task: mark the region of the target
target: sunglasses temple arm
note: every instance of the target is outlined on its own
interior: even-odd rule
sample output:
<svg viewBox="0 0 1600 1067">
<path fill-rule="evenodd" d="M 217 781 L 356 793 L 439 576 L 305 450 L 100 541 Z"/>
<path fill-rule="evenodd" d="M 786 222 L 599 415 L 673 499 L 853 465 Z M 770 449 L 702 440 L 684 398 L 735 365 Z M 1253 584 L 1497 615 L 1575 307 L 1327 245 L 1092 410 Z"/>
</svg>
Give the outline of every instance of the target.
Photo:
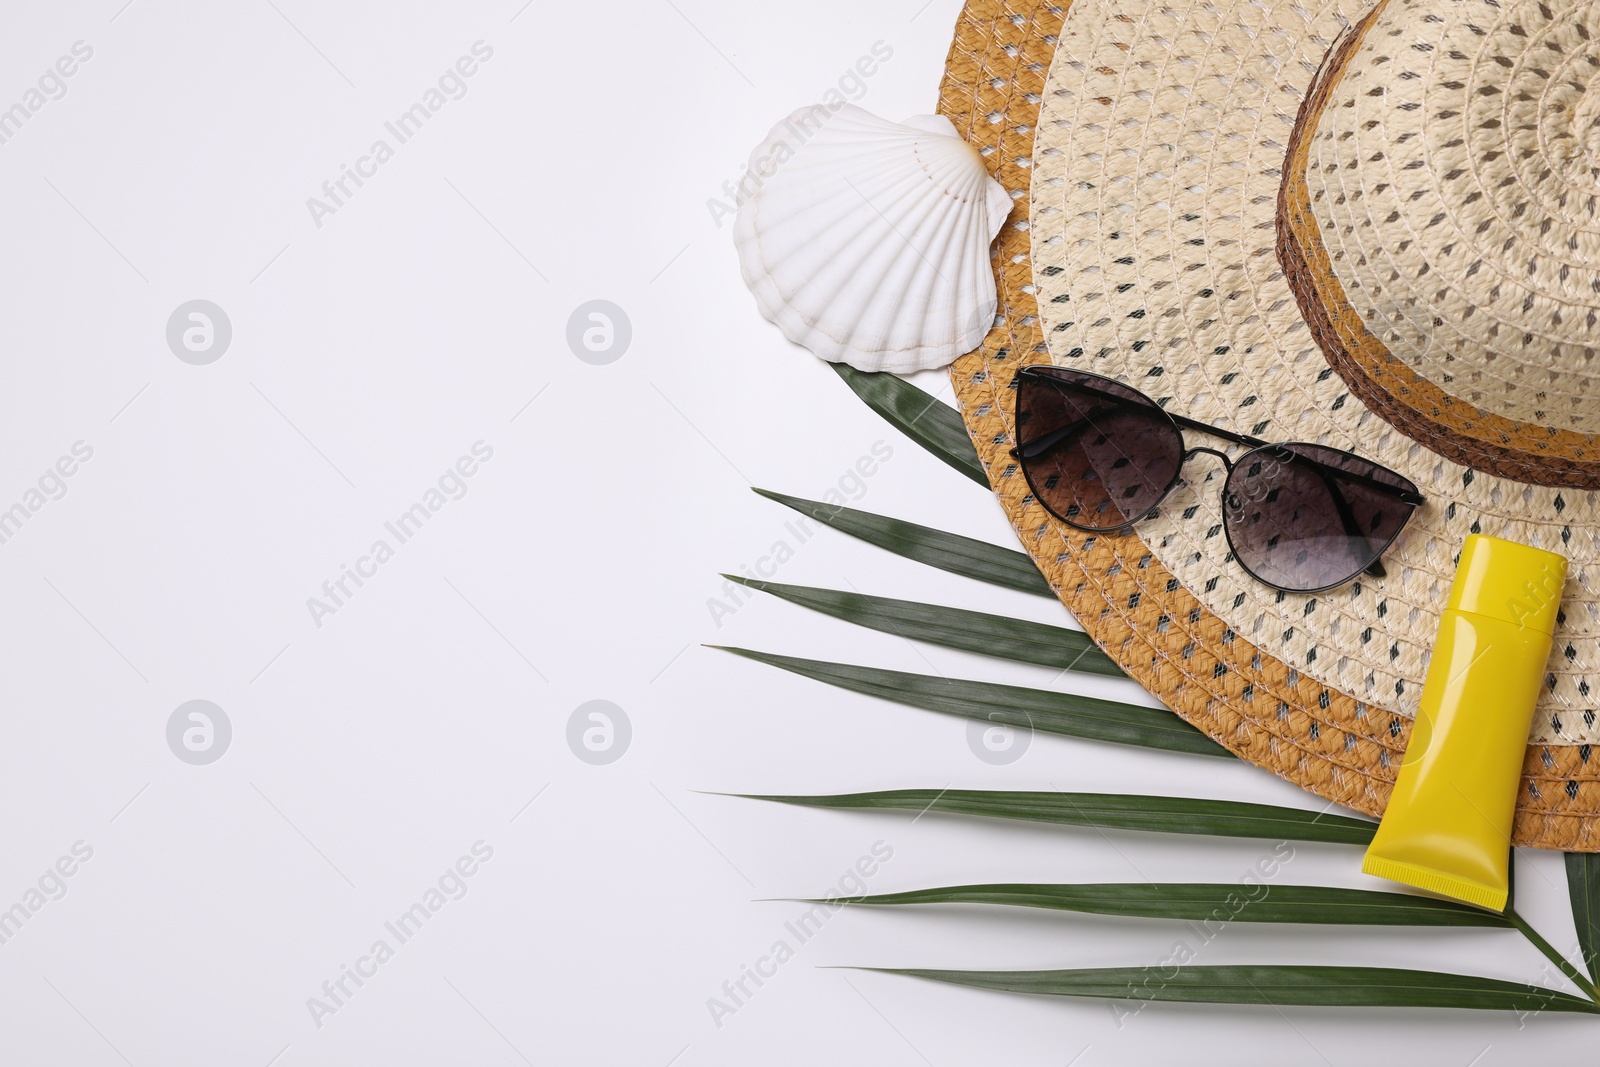
<svg viewBox="0 0 1600 1067">
<path fill-rule="evenodd" d="M 1011 457 L 1019 459 L 1034 459 L 1046 453 L 1084 428 L 1094 425 L 1093 415 L 1081 419 L 1032 441 L 1020 443 L 1010 451 Z M 1216 435 L 1235 442 L 1253 447 L 1264 446 L 1266 442 L 1247 436 L 1220 429 L 1182 416 L 1167 413 L 1178 425 Z"/>
<path fill-rule="evenodd" d="M 1359 524 L 1348 501 L 1338 487 L 1334 479 L 1329 476 L 1323 465 L 1291 451 L 1294 457 L 1312 468 L 1323 482 L 1332 497 L 1347 535 L 1372 548 L 1371 543 Z M 1181 426 L 1214 435 L 1233 442 L 1255 448 L 1264 447 L 1269 443 L 1256 438 L 1210 425 L 1179 415 L 1172 415 L 1173 419 Z M 1376 487 L 1398 491 L 1373 479 L 1366 479 L 1359 475 L 1351 475 L 1356 479 L 1370 483 Z M 1381 565 L 1375 560 L 1371 567 L 1377 567 L 1381 573 Z"/>
<path fill-rule="evenodd" d="M 1269 442 L 1247 435 L 1241 434 L 1169 412 L 1170 417 L 1180 426 L 1202 432 L 1254 448 L 1266 446 Z"/>
<path fill-rule="evenodd" d="M 1019 459 L 1034 459 L 1046 453 L 1087 426 L 1093 425 L 1090 418 L 1083 418 L 1032 441 L 1020 443 L 1010 451 L 1011 457 Z"/>
<path fill-rule="evenodd" d="M 1334 502 L 1347 536 L 1367 546 L 1369 550 L 1373 548 L 1371 541 L 1361 528 L 1348 501 L 1333 478 L 1329 477 L 1321 464 L 1299 457 L 1316 472 L 1330 494 Z M 1375 555 L 1372 562 L 1365 568 L 1366 572 L 1378 577 L 1385 577 L 1385 572 Z"/>
<path fill-rule="evenodd" d="M 1418 507 L 1426 502 L 1426 498 L 1420 494 L 1350 471 L 1338 470 L 1339 476 L 1394 497 Z M 1253 448 L 1265 447 L 1271 443 L 1257 438 L 1210 425 L 1179 415 L 1171 415 L 1180 426 L 1211 434 Z M 1326 466 L 1313 459 L 1296 455 L 1302 461 L 1321 470 Z"/>
</svg>

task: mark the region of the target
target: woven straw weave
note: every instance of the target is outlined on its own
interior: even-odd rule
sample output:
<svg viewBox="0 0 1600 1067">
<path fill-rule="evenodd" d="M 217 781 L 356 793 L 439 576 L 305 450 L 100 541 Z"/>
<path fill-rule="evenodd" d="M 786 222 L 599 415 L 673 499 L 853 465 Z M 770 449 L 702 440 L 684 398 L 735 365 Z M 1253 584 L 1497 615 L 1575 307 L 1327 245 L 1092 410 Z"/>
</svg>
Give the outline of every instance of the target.
<svg viewBox="0 0 1600 1067">
<path fill-rule="evenodd" d="M 1320 796 L 1374 816 L 1382 812 L 1409 736 L 1410 720 L 1323 685 L 1235 632 L 1180 583 L 1139 536 L 1093 537 L 1056 522 L 1035 502 L 1006 450 L 1014 443 L 1012 379 L 1018 367 L 1051 359 L 1039 316 L 1029 213 L 1035 127 L 1066 11 L 1063 5 L 1015 0 L 972 0 L 958 21 L 940 94 L 940 109 L 979 150 L 1018 204 L 994 249 L 1001 318 L 981 349 L 956 362 L 951 375 L 964 418 L 1002 506 L 1026 549 L 1060 597 L 1094 639 L 1141 684 L 1180 715 L 1237 754 Z M 1517 845 L 1600 852 L 1600 768 L 1590 762 L 1588 746 L 1534 745 L 1529 748 L 1514 830 Z M 1074 249 L 1053 249 L 1048 267 L 1065 266 Z"/>
<path fill-rule="evenodd" d="M 1599 52 L 1577 6 L 1554 12 L 1542 3 L 1385 0 L 1332 50 L 1301 110 L 1291 136 L 1280 204 L 1279 254 L 1300 306 L 1329 361 L 1357 396 L 1410 436 L 1460 464 L 1523 482 L 1600 489 L 1600 386 L 1594 368 L 1600 280 L 1594 173 L 1600 154 L 1595 125 L 1600 94 L 1586 92 Z M 1432 6 L 1456 17 L 1442 41 L 1423 32 L 1442 23 Z"/>
</svg>

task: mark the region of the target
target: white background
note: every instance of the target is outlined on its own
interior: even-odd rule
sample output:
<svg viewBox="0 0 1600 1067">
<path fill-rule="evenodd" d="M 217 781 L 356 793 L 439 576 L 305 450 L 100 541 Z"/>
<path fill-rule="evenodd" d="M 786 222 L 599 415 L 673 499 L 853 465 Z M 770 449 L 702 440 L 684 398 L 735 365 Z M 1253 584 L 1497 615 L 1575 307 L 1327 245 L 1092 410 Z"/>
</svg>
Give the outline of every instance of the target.
<svg viewBox="0 0 1600 1067">
<path fill-rule="evenodd" d="M 964 722 L 861 698 L 700 646 L 711 643 L 1144 699 L 1130 684 L 1058 677 L 858 630 L 765 597 L 714 620 L 722 579 L 792 542 L 778 578 L 1064 622 L 1060 607 L 914 565 L 829 531 L 794 545 L 787 511 L 748 492 L 749 484 L 820 498 L 881 440 L 894 452 L 866 483 L 857 506 L 1014 545 L 994 501 L 891 430 L 753 311 L 729 239 L 707 208 L 775 121 L 820 96 L 880 39 L 894 50 L 860 103 L 889 117 L 933 110 L 956 0 L 743 5 L 710 0 L 419 4 L 110 0 L 78 5 L 12 5 L 0 41 L 0 107 L 9 106 L 80 39 L 94 55 L 0 150 L 0 194 L 10 206 L 0 276 L 5 384 L 0 393 L 0 508 L 12 505 L 79 439 L 94 455 L 0 550 L 5 741 L 0 747 L 0 909 L 12 904 L 78 840 L 94 855 L 0 950 L 0 1062 L 8 1064 L 856 1064 L 1367 1063 L 1505 1064 L 1592 1047 L 1592 1020 L 1486 1014 L 1155 1006 L 1120 1020 L 1109 1004 L 991 995 L 825 965 L 1044 967 L 1155 963 L 1195 932 L 1184 924 L 961 908 L 840 913 L 719 1025 L 707 1003 L 782 938 L 801 906 L 762 900 L 825 892 L 880 840 L 894 853 L 869 882 L 874 892 L 980 880 L 1238 880 L 1271 846 L 783 808 L 698 791 L 824 792 L 924 786 L 1148 791 L 1319 806 L 1313 798 L 1246 766 L 1039 737 L 1017 764 L 994 768 L 969 751 Z M 1510 931 L 1396 932 L 1233 925 L 1198 960 L 1412 965 L 1549 983 L 1545 961 Z M 305 204 L 480 39 L 494 55 L 396 156 L 318 228 Z M 320 628 L 306 603 L 480 439 L 494 458 Z M 455 899 L 319 1025 L 307 1004 L 478 840 L 495 851 Z M 180 362 L 165 341 L 167 316 L 196 297 L 217 302 L 233 322 L 232 347 L 207 367 Z M 567 717 L 589 699 L 614 700 L 632 720 L 632 745 L 617 763 L 591 767 L 567 748 Z M 632 346 L 608 367 L 580 362 L 565 342 L 568 315 L 590 299 L 613 300 L 632 319 Z M 208 767 L 176 759 L 164 732 L 175 707 L 197 697 L 221 705 L 234 727 L 230 749 Z M 1564 951 L 1575 947 L 1558 856 L 1520 862 L 1521 907 Z M 1367 886 L 1353 850 L 1299 846 L 1282 881 Z"/>
</svg>

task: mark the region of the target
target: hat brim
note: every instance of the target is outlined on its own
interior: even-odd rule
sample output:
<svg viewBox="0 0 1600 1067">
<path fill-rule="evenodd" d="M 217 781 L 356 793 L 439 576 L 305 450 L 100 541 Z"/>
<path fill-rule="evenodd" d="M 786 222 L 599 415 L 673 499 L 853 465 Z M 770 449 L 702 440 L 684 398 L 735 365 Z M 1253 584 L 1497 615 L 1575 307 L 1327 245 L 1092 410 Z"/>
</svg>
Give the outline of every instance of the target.
<svg viewBox="0 0 1600 1067">
<path fill-rule="evenodd" d="M 1137 534 L 1103 538 L 1085 534 L 1056 521 L 1034 500 L 1008 452 L 1014 442 L 1012 381 L 1020 367 L 1050 360 L 1035 298 L 1029 210 L 1034 132 L 1054 51 L 1067 9 L 1059 3 L 1024 0 L 970 0 L 960 14 L 940 93 L 940 111 L 983 153 L 994 176 L 1012 193 L 1017 205 L 994 248 L 1000 321 L 980 349 L 956 361 L 950 373 L 964 419 L 1002 507 L 1029 555 L 1086 631 L 1133 678 L 1180 716 L 1241 757 L 1325 799 L 1377 817 L 1386 805 L 1411 729 L 1410 721 L 1323 686 L 1231 631 L 1165 569 Z M 1534 745 L 1527 752 L 1513 832 L 1513 844 L 1569 851 L 1600 851 L 1600 773 L 1585 746 Z"/>
</svg>

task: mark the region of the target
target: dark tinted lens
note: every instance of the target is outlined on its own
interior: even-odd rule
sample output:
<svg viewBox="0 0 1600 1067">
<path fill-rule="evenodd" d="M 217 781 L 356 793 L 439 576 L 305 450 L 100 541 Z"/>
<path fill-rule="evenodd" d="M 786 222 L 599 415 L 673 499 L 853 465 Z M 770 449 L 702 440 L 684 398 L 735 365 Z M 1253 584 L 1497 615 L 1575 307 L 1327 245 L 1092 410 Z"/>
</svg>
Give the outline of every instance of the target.
<svg viewBox="0 0 1600 1067">
<path fill-rule="evenodd" d="M 1152 401 L 1132 389 L 1099 376 L 1055 368 L 1030 368 L 1019 376 L 1017 411 L 1019 461 L 1033 493 L 1052 513 L 1079 528 L 1103 531 L 1125 526 L 1150 511 L 1173 484 L 1183 458 L 1183 440 L 1175 424 Z"/>
<path fill-rule="evenodd" d="M 1383 553 L 1415 508 L 1383 490 L 1384 485 L 1415 492 L 1417 487 L 1392 471 L 1339 450 L 1303 444 L 1257 448 L 1241 457 L 1225 483 L 1223 503 L 1228 533 L 1237 561 L 1258 579 L 1284 590 L 1309 592 L 1330 588 L 1356 577 Z"/>
</svg>

